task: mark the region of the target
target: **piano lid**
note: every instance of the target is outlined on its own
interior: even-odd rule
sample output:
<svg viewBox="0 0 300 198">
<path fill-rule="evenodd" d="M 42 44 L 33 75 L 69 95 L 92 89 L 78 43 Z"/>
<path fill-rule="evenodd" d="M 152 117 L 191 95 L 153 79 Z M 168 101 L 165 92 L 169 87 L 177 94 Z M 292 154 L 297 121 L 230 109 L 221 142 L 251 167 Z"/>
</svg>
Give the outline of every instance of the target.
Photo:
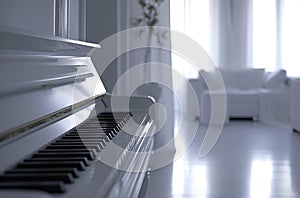
<svg viewBox="0 0 300 198">
<path fill-rule="evenodd" d="M 56 55 L 61 56 L 87 56 L 90 51 L 95 48 L 102 48 L 99 44 L 90 43 L 81 41 L 64 38 L 54 36 L 37 34 L 33 32 L 26 30 L 18 29 L 0 25 L 0 45 L 1 55 L 5 52 L 9 54 L 10 53 L 24 53 L 24 54 L 33 52 L 37 55 L 41 54 L 44 55 L 46 54 L 54 56 Z"/>
<path fill-rule="evenodd" d="M 0 26 L 0 107 L 1 111 L 0 118 L 0 137 L 9 134 L 17 129 L 25 126 L 29 123 L 34 123 L 40 119 L 46 119 L 57 112 L 61 112 L 67 109 L 70 110 L 79 104 L 86 104 L 93 101 L 94 98 L 105 94 L 106 90 L 95 68 L 91 59 L 88 55 L 91 50 L 95 48 L 100 48 L 100 45 L 51 36 L 31 34 L 30 32 Z"/>
</svg>

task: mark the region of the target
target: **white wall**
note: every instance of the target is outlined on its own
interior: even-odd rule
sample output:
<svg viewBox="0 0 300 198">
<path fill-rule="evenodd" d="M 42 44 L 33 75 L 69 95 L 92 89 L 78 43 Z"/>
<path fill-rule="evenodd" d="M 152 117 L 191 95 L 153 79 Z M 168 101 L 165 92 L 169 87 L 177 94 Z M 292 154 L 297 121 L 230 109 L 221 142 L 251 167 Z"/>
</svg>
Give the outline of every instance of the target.
<svg viewBox="0 0 300 198">
<path fill-rule="evenodd" d="M 87 8 L 86 13 L 86 39 L 88 42 L 99 43 L 103 40 L 116 33 L 117 33 L 117 23 L 118 11 L 117 0 L 102 1 L 96 0 L 87 0 L 86 5 Z M 104 72 L 101 78 L 108 92 L 111 92 L 117 79 L 117 64 L 115 60 Z M 99 72 L 101 69 L 99 68 L 104 65 L 95 65 Z"/>
<path fill-rule="evenodd" d="M 54 0 L 0 0 L 0 25 L 8 26 L 13 28 L 17 28 L 31 31 L 37 33 L 47 34 L 54 35 Z"/>
<path fill-rule="evenodd" d="M 22 30 L 26 30 L 38 34 L 51 35 L 55 35 L 55 26 L 58 24 L 55 24 L 55 0 L 0 0 L 0 25 L 5 26 L 9 28 L 16 28 Z M 70 11 L 69 38 L 77 40 L 84 40 L 83 36 L 84 30 L 82 26 L 82 22 L 80 6 L 84 5 L 83 0 L 70 0 Z"/>
</svg>

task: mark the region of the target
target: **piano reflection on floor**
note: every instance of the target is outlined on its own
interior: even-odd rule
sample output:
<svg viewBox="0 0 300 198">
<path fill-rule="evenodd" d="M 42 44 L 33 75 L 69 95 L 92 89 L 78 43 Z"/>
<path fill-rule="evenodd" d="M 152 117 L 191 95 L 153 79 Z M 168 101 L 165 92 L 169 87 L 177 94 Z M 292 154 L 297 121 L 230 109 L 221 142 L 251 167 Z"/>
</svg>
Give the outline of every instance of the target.
<svg viewBox="0 0 300 198">
<path fill-rule="evenodd" d="M 133 97 L 129 98 L 118 96 L 112 96 L 107 94 L 103 85 L 88 54 L 92 49 L 101 50 L 99 45 L 61 38 L 40 36 L 9 30 L 0 30 L 0 63 L 1 67 L 0 80 L 0 103 L 1 113 L 0 136 L 0 197 L 135 197 L 142 196 L 149 163 L 154 141 L 149 134 L 156 128 L 147 112 L 149 107 L 154 101 L 149 97 Z M 117 101 L 117 108 L 112 109 L 111 105 L 112 97 Z M 131 105 L 126 104 L 129 100 Z"/>
</svg>

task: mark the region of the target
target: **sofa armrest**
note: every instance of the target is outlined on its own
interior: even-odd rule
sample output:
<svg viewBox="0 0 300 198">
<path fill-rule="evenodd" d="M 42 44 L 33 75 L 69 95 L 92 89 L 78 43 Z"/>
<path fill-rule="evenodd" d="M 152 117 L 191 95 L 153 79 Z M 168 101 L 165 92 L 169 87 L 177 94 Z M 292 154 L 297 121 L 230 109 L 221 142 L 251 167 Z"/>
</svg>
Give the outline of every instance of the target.
<svg viewBox="0 0 300 198">
<path fill-rule="evenodd" d="M 190 85 L 194 88 L 196 95 L 200 97 L 202 95 L 203 91 L 207 90 L 207 87 L 204 81 L 199 79 L 190 79 L 189 81 Z"/>
<path fill-rule="evenodd" d="M 198 118 L 200 117 L 200 112 L 196 110 L 199 109 L 200 105 L 200 100 L 202 97 L 204 91 L 208 89 L 207 88 L 205 82 L 199 79 L 190 79 L 189 81 L 188 92 L 187 101 L 187 105 L 188 113 L 191 117 Z M 197 98 L 198 103 L 195 104 L 195 100 L 194 95 L 195 93 Z"/>
</svg>

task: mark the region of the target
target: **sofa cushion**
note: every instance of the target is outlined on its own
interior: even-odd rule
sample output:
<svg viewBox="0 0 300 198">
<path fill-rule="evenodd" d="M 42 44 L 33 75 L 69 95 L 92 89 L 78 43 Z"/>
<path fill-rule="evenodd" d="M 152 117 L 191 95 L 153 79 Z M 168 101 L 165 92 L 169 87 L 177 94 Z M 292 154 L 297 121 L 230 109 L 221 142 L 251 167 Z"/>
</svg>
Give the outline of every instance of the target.
<svg viewBox="0 0 300 198">
<path fill-rule="evenodd" d="M 206 90 L 207 89 L 208 89 L 208 85 L 210 85 L 209 88 L 212 90 L 218 90 L 223 89 L 223 85 L 218 83 L 219 82 L 221 82 L 217 79 L 221 78 L 219 74 L 216 70 L 212 71 L 207 71 L 201 70 L 199 73 L 199 78 L 200 82 L 204 84 Z"/>
<path fill-rule="evenodd" d="M 259 89 L 262 85 L 263 83 L 264 69 L 248 69 L 236 70 L 224 69 L 220 69 L 223 78 L 224 84 L 227 90 L 235 89 L 242 90 L 246 90 Z"/>
<path fill-rule="evenodd" d="M 256 90 L 247 90 L 243 91 L 235 90 L 230 90 L 232 91 L 227 91 L 226 94 L 229 101 L 229 102 L 236 103 L 251 103 L 253 102 L 257 103 L 259 102 L 259 98 L 260 92 Z"/>
<path fill-rule="evenodd" d="M 270 89 L 275 89 L 280 87 L 284 85 L 285 85 L 286 79 L 286 71 L 284 70 L 278 70 L 280 71 L 272 72 L 267 72 L 265 78 L 264 85 L 263 83 L 263 88 Z"/>
<path fill-rule="evenodd" d="M 238 76 L 239 88 L 242 90 L 250 90 L 257 89 L 261 88 L 263 84 L 264 74 L 264 69 L 245 69 L 240 71 Z"/>
<path fill-rule="evenodd" d="M 224 69 L 220 69 L 220 72 L 222 76 L 225 88 L 228 90 L 233 89 L 239 89 L 239 72 L 238 70 Z"/>
</svg>

